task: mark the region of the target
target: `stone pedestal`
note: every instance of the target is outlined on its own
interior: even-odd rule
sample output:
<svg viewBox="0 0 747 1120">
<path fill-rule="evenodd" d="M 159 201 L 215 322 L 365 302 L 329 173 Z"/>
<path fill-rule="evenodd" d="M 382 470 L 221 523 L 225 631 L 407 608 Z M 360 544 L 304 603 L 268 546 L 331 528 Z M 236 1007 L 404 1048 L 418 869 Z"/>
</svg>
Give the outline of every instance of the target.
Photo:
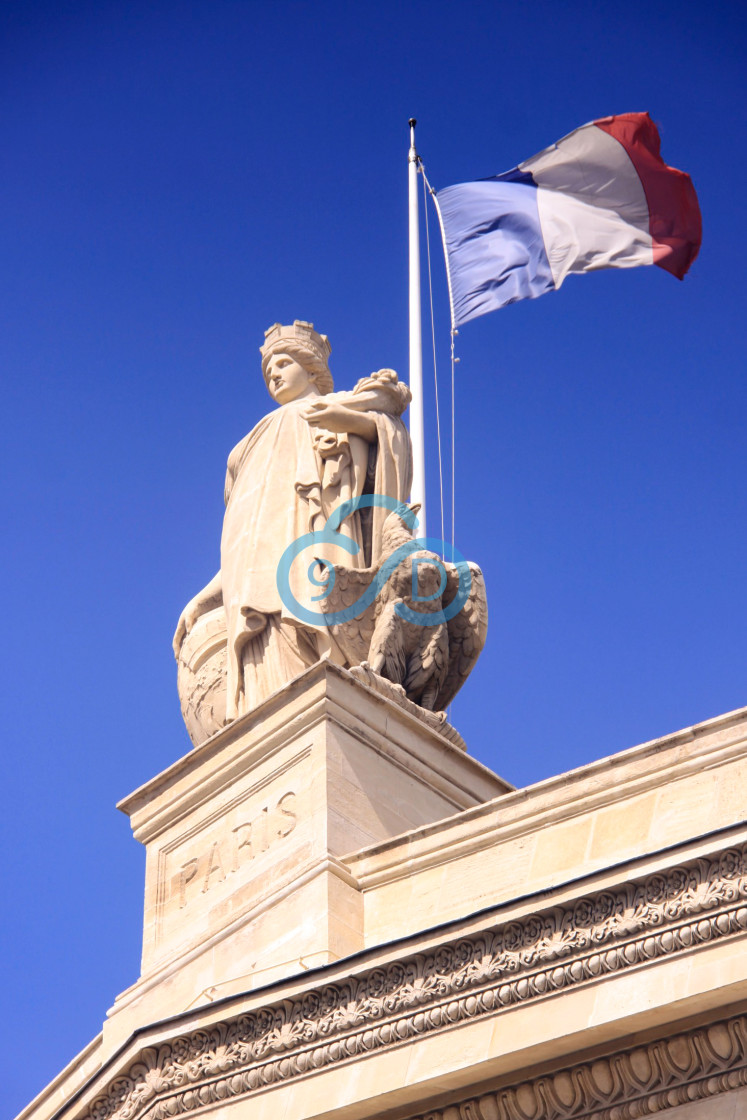
<svg viewBox="0 0 747 1120">
<path fill-rule="evenodd" d="M 146 882 L 141 980 L 117 999 L 105 1026 L 106 1042 L 124 1039 L 136 1026 L 348 956 L 364 948 L 363 896 L 341 857 L 495 798 L 513 788 L 407 711 L 326 661 L 308 670 L 250 714 L 238 720 L 121 802 L 120 807 L 131 819 L 134 835 L 146 846 Z"/>
</svg>

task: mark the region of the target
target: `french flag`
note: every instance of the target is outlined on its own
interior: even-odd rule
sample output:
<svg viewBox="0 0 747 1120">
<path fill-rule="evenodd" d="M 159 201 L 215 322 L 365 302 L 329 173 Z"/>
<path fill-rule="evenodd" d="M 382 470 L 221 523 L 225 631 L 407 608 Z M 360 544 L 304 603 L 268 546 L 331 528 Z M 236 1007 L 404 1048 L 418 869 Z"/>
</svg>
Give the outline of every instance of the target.
<svg viewBox="0 0 747 1120">
<path fill-rule="evenodd" d="M 700 209 L 690 176 L 662 162 L 658 130 L 647 113 L 630 113 L 599 119 L 583 126 L 510 171 L 485 179 L 444 188 L 436 194 L 446 253 L 453 326 L 458 326 L 482 314 L 522 299 L 533 298 L 559 288 L 568 274 L 655 264 L 682 279 L 699 252 L 702 234 Z"/>
</svg>

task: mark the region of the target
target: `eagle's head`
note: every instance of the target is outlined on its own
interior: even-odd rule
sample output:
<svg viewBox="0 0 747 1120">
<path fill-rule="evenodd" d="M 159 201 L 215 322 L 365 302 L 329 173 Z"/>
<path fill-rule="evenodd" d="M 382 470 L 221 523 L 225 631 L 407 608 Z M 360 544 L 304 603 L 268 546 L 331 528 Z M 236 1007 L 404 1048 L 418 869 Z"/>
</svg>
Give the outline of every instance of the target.
<svg viewBox="0 0 747 1120">
<path fill-rule="evenodd" d="M 414 538 L 418 523 L 416 516 L 421 507 L 419 502 L 408 505 L 400 502 L 397 507 L 390 513 L 384 522 L 382 533 L 382 552 L 387 555 L 394 551 L 403 544 L 407 543 Z"/>
</svg>

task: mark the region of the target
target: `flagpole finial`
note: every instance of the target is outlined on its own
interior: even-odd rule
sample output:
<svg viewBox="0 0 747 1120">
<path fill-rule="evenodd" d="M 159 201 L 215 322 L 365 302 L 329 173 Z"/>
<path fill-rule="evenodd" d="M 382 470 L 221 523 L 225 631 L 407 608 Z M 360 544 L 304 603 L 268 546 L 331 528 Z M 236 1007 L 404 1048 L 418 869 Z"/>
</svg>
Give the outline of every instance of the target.
<svg viewBox="0 0 747 1120">
<path fill-rule="evenodd" d="M 409 162 L 413 162 L 417 163 L 417 152 L 415 146 L 415 126 L 417 122 L 415 118 L 409 118 L 410 136 Z"/>
</svg>

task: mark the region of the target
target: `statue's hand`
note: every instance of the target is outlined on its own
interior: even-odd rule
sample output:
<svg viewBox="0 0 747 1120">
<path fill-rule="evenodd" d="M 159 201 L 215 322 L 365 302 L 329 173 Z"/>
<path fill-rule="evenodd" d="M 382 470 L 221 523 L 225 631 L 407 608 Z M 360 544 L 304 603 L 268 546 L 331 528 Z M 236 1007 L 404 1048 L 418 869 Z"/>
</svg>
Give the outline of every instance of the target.
<svg viewBox="0 0 747 1120">
<path fill-rule="evenodd" d="M 323 398 L 314 401 L 304 412 L 304 417 L 309 424 L 316 428 L 323 428 L 330 432 L 345 433 L 349 430 L 350 412 L 345 406 L 334 403 L 325 402 Z"/>
<path fill-rule="evenodd" d="M 175 658 L 178 660 L 183 642 L 187 635 L 191 630 L 200 613 L 200 606 L 196 599 L 192 599 L 187 605 L 181 613 L 173 639 L 172 646 Z"/>
<path fill-rule="evenodd" d="M 365 413 L 356 411 L 344 405 L 334 402 L 327 402 L 322 398 L 313 401 L 304 412 L 304 418 L 313 427 L 322 428 L 332 432 L 360 435 L 370 443 L 376 440 L 376 425 Z"/>
<path fill-rule="evenodd" d="M 189 601 L 181 613 L 172 644 L 175 657 L 179 658 L 181 648 L 185 638 L 189 633 L 197 620 L 201 615 L 212 609 L 222 605 L 222 579 L 220 570 L 213 578 L 210 583 Z"/>
</svg>

